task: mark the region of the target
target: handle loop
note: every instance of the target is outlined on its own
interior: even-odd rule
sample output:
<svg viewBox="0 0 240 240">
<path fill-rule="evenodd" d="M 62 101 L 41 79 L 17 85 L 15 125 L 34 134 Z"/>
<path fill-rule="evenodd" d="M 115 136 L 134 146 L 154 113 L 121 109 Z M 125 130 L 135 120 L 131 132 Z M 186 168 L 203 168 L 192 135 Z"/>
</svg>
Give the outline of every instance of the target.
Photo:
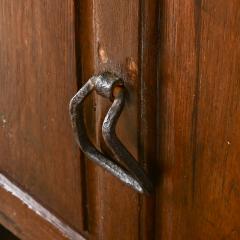
<svg viewBox="0 0 240 240">
<path fill-rule="evenodd" d="M 117 137 L 115 131 L 115 126 L 124 106 L 125 95 L 124 94 L 124 85 L 122 79 L 111 73 L 106 72 L 100 75 L 91 77 L 71 100 L 69 106 L 71 121 L 76 141 L 79 146 L 89 159 L 101 166 L 115 176 L 120 180 L 140 193 L 150 193 L 152 190 L 152 186 L 151 182 L 140 165 L 128 151 Z M 118 162 L 118 163 L 115 162 L 96 149 L 88 138 L 84 122 L 83 111 L 82 105 L 86 97 L 95 89 L 97 93 L 113 101 L 113 103 L 108 112 L 104 120 L 102 127 L 102 132 L 104 140 Z M 114 89 L 118 89 L 117 93 L 114 94 Z"/>
</svg>

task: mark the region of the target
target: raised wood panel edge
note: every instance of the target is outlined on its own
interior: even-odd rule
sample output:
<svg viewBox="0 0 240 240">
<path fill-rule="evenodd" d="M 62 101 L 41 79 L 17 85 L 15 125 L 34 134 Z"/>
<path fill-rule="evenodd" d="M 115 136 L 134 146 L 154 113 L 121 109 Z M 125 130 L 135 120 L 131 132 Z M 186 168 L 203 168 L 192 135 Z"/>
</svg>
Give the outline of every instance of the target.
<svg viewBox="0 0 240 240">
<path fill-rule="evenodd" d="M 75 231 L 70 227 L 64 223 L 45 208 L 35 200 L 28 194 L 22 190 L 2 174 L 0 174 L 0 223 L 11 231 L 17 236 L 22 239 L 30 240 L 45 239 L 45 240 L 50 239 L 58 240 L 59 239 L 84 240 L 85 238 Z"/>
<path fill-rule="evenodd" d="M 159 17 L 160 2 L 156 0 L 140 0 L 139 15 L 139 43 L 138 41 L 139 49 L 139 79 L 140 83 L 139 90 L 139 124 L 139 147 L 138 145 L 139 153 L 139 159 L 144 168 L 146 169 L 155 187 L 158 183 L 161 172 L 157 162 L 158 160 L 158 146 L 157 135 L 159 131 L 157 122 L 159 109 L 158 106 L 158 79 L 159 39 L 160 35 L 159 24 L 160 24 Z M 139 215 L 139 234 L 142 239 L 154 239 L 155 231 L 155 218 L 156 196 L 155 191 L 150 197 L 139 196 L 139 206 L 140 210 Z"/>
</svg>

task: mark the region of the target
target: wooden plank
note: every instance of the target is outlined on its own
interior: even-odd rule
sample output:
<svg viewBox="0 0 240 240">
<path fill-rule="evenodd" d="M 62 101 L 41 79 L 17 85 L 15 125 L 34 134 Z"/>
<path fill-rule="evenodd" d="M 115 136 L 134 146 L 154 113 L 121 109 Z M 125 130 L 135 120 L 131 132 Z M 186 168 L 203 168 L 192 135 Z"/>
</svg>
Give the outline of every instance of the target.
<svg viewBox="0 0 240 240">
<path fill-rule="evenodd" d="M 196 149 L 194 191 L 194 220 L 192 236 L 201 236 L 201 239 L 240 239 L 240 233 L 239 227 L 240 217 L 239 194 L 240 174 L 239 170 L 240 168 L 239 156 L 240 150 L 240 131 L 239 127 L 240 119 L 240 83 L 239 79 L 240 67 L 240 47 L 239 43 L 240 31 L 240 15 L 239 11 L 240 5 L 240 1 L 232 1 L 230 2 L 209 0 L 211 1 L 202 1 L 199 7 L 200 15 L 199 20 L 200 24 L 199 33 L 199 64 L 198 111 L 196 123 Z"/>
<path fill-rule="evenodd" d="M 240 49 L 239 44 L 240 14 L 238 10 L 240 6 L 239 1 L 204 1 L 162 1 L 161 13 L 162 19 L 161 26 L 162 30 L 159 71 L 160 76 L 159 95 L 159 105 L 160 113 L 159 122 L 160 156 L 159 163 L 162 168 L 163 175 L 161 181 L 158 185 L 156 239 L 174 239 L 178 240 L 193 239 L 240 239 L 239 223 L 240 219 L 239 194 L 239 183 L 240 179 L 239 166 L 240 133 L 239 129 L 240 113 L 239 98 L 240 88 L 239 79 Z"/>
<path fill-rule="evenodd" d="M 40 1 L 30 0 L 23 1 L 13 0 L 0 0 L 0 7 L 0 109 L 0 170 L 10 177 L 45 206 L 69 224 L 80 231 L 83 225 L 82 212 L 82 204 L 81 171 L 79 150 L 74 141 L 68 111 L 68 104 L 70 99 L 77 90 L 77 85 L 75 59 L 75 37 L 74 14 L 74 2 L 69 0 L 65 1 L 49 0 Z"/>
<path fill-rule="evenodd" d="M 158 146 L 157 137 L 157 118 L 159 109 L 157 107 L 158 84 L 157 80 L 159 44 L 158 45 L 159 33 L 159 1 L 147 0 L 142 0 L 140 3 L 140 10 L 139 23 L 140 27 L 139 38 L 139 56 L 140 60 L 139 67 L 139 79 L 140 83 L 139 90 L 139 127 L 139 143 L 138 147 L 139 153 L 139 160 L 148 172 L 148 174 L 155 186 L 158 182 L 160 169 L 158 168 L 157 157 L 158 152 L 157 150 Z M 140 239 L 154 239 L 155 233 L 155 192 L 147 197 L 141 197 L 139 209 L 140 213 L 139 218 L 140 226 L 139 224 Z"/>
<path fill-rule="evenodd" d="M 94 66 L 93 61 L 94 57 L 93 36 L 93 8 L 92 1 L 76 1 L 76 32 L 77 67 L 77 74 L 79 85 L 79 89 L 94 73 Z M 98 169 L 93 162 L 89 161 L 81 152 L 81 157 L 82 165 L 84 165 L 84 178 L 83 178 L 85 187 L 83 196 L 84 224 L 84 230 L 89 232 L 89 239 L 93 238 L 98 235 L 97 226 L 97 222 L 99 221 L 99 217 L 96 212 L 99 204 L 98 200 L 95 197 L 96 186 L 95 182 L 97 174 Z M 95 106 L 96 106 L 94 93 L 85 100 L 84 105 L 84 112 L 87 131 L 89 137 L 93 143 L 96 143 L 96 139 L 95 114 Z"/>
<path fill-rule="evenodd" d="M 129 97 L 118 125 L 117 133 L 122 141 L 133 155 L 137 158 L 138 144 L 137 128 L 138 122 L 138 113 L 137 109 L 138 99 L 138 83 L 137 79 L 138 71 L 138 25 L 139 17 L 138 13 L 139 9 L 138 1 L 133 1 L 129 2 L 125 1 L 97 1 L 93 1 L 93 17 L 94 21 L 92 42 L 94 49 L 94 55 L 93 64 L 95 73 L 106 70 L 115 72 L 124 78 L 128 90 L 130 90 Z M 97 171 L 94 177 L 95 186 L 91 190 L 90 194 L 94 197 L 97 204 L 95 211 L 96 223 L 95 228 L 96 238 L 101 239 L 124 239 L 129 236 L 133 239 L 138 239 L 139 235 L 139 197 L 135 192 L 127 187 L 114 177 L 97 166 Z M 103 119 L 110 105 L 109 101 L 98 96 L 95 96 L 96 106 L 96 132 L 97 144 L 103 151 L 107 152 L 102 140 L 101 127 Z"/>
<path fill-rule="evenodd" d="M 63 239 L 84 240 L 84 238 L 56 217 L 45 208 L 36 201 L 28 194 L 24 192 L 10 181 L 4 175 L 0 174 L 0 194 L 1 198 L 0 205 L 0 221 L 20 238 L 24 240 L 28 240 L 55 239 Z"/>
<path fill-rule="evenodd" d="M 80 3 L 80 22 L 79 43 L 81 55 L 80 63 L 81 69 L 81 81 L 84 82 L 92 75 L 106 70 L 114 72 L 122 76 L 128 89 L 128 99 L 122 116 L 118 124 L 117 134 L 119 135 L 122 141 L 134 156 L 143 163 L 146 168 L 154 153 L 152 149 L 156 149 L 156 145 L 151 145 L 150 142 L 155 140 L 155 130 L 150 127 L 142 134 L 140 128 L 144 129 L 144 124 L 151 125 L 156 123 L 156 119 L 147 114 L 151 111 L 148 103 L 154 98 L 154 94 L 151 94 L 153 88 L 156 92 L 156 77 L 156 69 L 149 68 L 150 64 L 155 63 L 157 57 L 150 56 L 155 52 L 157 42 L 157 16 L 158 10 L 156 1 L 151 5 L 149 0 L 145 6 L 137 1 L 125 2 L 127 1 L 95 1 L 91 2 L 85 1 Z M 153 198 L 146 200 L 124 185 L 117 179 L 107 173 L 90 161 L 86 160 L 86 164 L 87 176 L 86 180 L 88 197 L 87 201 L 88 221 L 88 226 L 90 238 L 105 239 L 127 239 L 130 235 L 132 240 L 141 238 L 146 239 L 153 233 L 154 221 L 152 216 L 154 203 Z M 108 155 L 109 153 L 102 140 L 101 131 L 102 121 L 111 103 L 101 97 L 94 95 L 86 105 L 85 112 L 88 132 L 93 142 Z M 145 87 L 142 96 L 146 93 L 146 104 L 141 102 L 141 91 L 141 87 Z M 140 138 L 145 138 L 144 149 L 146 149 L 146 154 L 142 154 Z M 139 13 L 143 10 L 147 14 L 142 17 Z M 148 77 L 151 76 L 151 82 L 148 86 Z M 140 104 L 145 104 L 141 110 Z M 143 44 L 144 50 L 140 50 Z M 144 115 L 144 121 L 140 116 Z M 151 25 L 154 21 L 156 25 Z M 144 59 L 140 57 L 144 54 Z M 143 39 L 140 38 L 143 33 Z M 152 218 L 147 220 L 146 217 Z"/>
<path fill-rule="evenodd" d="M 188 236 L 192 225 L 191 219 L 192 205 L 193 173 L 193 168 L 195 156 L 195 143 L 196 119 L 197 83 L 198 75 L 197 71 L 198 67 L 198 63 L 196 59 L 198 42 L 196 41 L 197 29 L 198 27 L 196 14 L 197 10 L 197 1 L 187 1 L 171 0 L 169 1 L 161 1 L 160 6 L 160 35 L 159 42 L 160 46 L 159 53 L 159 71 L 158 86 L 159 90 L 158 101 L 159 101 L 158 132 L 159 151 L 158 158 L 158 169 L 160 169 L 157 187 L 156 210 L 156 239 L 172 240 L 195 239 Z"/>
</svg>

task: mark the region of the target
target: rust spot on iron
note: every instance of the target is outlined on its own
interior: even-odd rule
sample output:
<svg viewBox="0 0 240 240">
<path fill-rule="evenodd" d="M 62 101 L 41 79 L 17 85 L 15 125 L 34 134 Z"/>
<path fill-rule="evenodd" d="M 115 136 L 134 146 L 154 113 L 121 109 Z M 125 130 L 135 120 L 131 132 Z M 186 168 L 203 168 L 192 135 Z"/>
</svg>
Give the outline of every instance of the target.
<svg viewBox="0 0 240 240">
<path fill-rule="evenodd" d="M 106 51 L 102 46 L 100 43 L 98 46 L 98 56 L 101 63 L 107 63 L 108 61 L 108 57 Z"/>
</svg>

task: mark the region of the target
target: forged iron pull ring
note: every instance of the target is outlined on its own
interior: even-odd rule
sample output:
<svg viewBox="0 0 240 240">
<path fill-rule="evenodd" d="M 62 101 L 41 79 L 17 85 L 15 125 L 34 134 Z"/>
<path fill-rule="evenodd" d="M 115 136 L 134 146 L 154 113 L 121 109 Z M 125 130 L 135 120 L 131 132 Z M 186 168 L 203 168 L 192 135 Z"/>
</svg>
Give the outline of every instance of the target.
<svg viewBox="0 0 240 240">
<path fill-rule="evenodd" d="M 120 180 L 140 193 L 151 193 L 153 188 L 151 182 L 143 169 L 140 165 L 123 145 L 116 135 L 115 130 L 115 126 L 124 106 L 125 94 L 124 96 L 125 88 L 122 79 L 111 73 L 105 72 L 103 74 L 91 77 L 76 94 L 71 100 L 69 107 L 71 121 L 76 141 L 79 146 L 88 158 L 104 168 Z M 110 150 L 117 161 L 117 162 L 106 156 L 98 150 L 94 146 L 90 141 L 87 134 L 84 122 L 83 111 L 83 103 L 86 98 L 94 89 L 99 94 L 109 99 L 113 102 L 104 120 L 102 127 L 102 132 L 105 143 Z"/>
</svg>

